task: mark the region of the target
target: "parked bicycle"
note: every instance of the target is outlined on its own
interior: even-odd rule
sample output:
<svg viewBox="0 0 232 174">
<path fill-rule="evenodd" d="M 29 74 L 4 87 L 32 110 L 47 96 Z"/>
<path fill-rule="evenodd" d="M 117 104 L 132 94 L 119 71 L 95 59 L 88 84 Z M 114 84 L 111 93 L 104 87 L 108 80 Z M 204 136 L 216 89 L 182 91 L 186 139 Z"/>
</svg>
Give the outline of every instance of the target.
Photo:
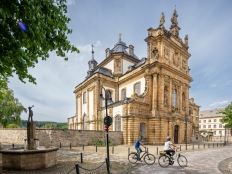
<svg viewBox="0 0 232 174">
<path fill-rule="evenodd" d="M 160 151 L 160 155 L 158 161 L 158 162 L 161 167 L 165 167 L 164 168 L 174 164 L 175 159 L 177 159 L 177 161 L 180 167 L 186 167 L 188 163 L 187 160 L 187 158 L 179 153 L 178 154 L 176 153 L 175 152 L 174 156 L 171 156 L 167 155 L 165 151 Z M 177 148 L 176 151 L 177 153 Z M 174 149 L 175 151 L 175 148 Z"/>
<path fill-rule="evenodd" d="M 154 164 L 156 159 L 154 155 L 153 155 L 148 152 L 148 148 L 145 148 L 145 151 L 142 151 L 140 154 L 141 158 L 141 159 L 143 158 L 146 164 L 150 165 Z M 137 152 L 131 152 L 128 156 L 129 163 L 130 161 L 133 165 L 134 164 L 138 161 L 138 156 Z M 144 152 L 143 155 L 142 152 L 143 152 Z M 141 155 L 142 154 L 142 157 Z"/>
</svg>

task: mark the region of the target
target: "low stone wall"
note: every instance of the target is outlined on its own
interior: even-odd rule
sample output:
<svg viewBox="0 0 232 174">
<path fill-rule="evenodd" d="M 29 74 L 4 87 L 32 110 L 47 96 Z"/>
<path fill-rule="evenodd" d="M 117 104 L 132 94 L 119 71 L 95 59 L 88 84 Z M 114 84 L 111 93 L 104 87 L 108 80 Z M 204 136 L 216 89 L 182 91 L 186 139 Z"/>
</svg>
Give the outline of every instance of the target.
<svg viewBox="0 0 232 174">
<path fill-rule="evenodd" d="M 62 146 L 69 146 L 71 142 L 72 146 L 79 146 L 83 144 L 85 145 L 89 145 L 94 141 L 98 141 L 99 139 L 104 141 L 105 136 L 105 132 L 104 131 L 82 130 L 71 130 L 49 129 L 36 129 L 36 137 L 37 139 L 38 137 L 40 146 L 50 147 L 50 145 L 59 147 L 61 141 Z M 27 134 L 26 129 L 0 129 L 0 141 L 1 143 L 24 144 L 24 139 L 28 138 L 27 137 Z M 110 131 L 109 134 L 109 141 L 113 142 L 116 145 L 122 144 L 122 140 L 123 140 L 121 131 Z"/>
<path fill-rule="evenodd" d="M 225 140 L 229 142 L 232 142 L 232 136 L 226 136 L 226 139 L 223 135 L 222 137 L 218 136 L 213 136 L 212 139 L 213 142 L 224 142 Z"/>
</svg>

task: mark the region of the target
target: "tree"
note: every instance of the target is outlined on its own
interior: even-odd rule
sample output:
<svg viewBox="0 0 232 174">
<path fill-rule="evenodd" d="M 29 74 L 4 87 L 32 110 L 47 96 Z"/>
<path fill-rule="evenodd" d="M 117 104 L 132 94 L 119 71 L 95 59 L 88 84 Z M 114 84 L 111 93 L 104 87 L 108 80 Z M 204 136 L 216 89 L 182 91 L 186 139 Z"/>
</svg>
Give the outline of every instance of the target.
<svg viewBox="0 0 232 174">
<path fill-rule="evenodd" d="M 18 128 L 18 125 L 14 124 L 9 124 L 5 127 L 8 128 Z"/>
<path fill-rule="evenodd" d="M 3 98 L 4 99 L 0 100 L 0 122 L 5 128 L 8 122 L 8 121 L 12 121 L 15 124 L 19 125 L 21 121 L 20 114 L 23 112 L 27 112 L 27 109 L 21 104 L 17 98 L 14 98 L 14 96 L 13 91 L 8 89 L 9 90 L 5 90 L 5 91 L 3 94 Z"/>
<path fill-rule="evenodd" d="M 0 0 L 0 71 L 0 83 L 9 77 L 16 73 L 21 81 L 25 83 L 24 79 L 28 79 L 32 83 L 36 84 L 35 78 L 28 73 L 28 68 L 35 66 L 39 59 L 46 60 L 49 56 L 49 52 L 56 51 L 57 56 L 64 57 L 65 60 L 69 60 L 64 52 L 80 52 L 77 48 L 70 44 L 66 35 L 72 33 L 72 31 L 67 25 L 71 18 L 66 17 L 67 9 L 66 0 Z"/>
<path fill-rule="evenodd" d="M 231 128 L 231 132 L 232 130 L 232 102 L 224 109 L 219 111 L 218 113 L 224 114 L 225 115 L 221 120 L 222 123 L 226 123 L 226 128 Z"/>
</svg>

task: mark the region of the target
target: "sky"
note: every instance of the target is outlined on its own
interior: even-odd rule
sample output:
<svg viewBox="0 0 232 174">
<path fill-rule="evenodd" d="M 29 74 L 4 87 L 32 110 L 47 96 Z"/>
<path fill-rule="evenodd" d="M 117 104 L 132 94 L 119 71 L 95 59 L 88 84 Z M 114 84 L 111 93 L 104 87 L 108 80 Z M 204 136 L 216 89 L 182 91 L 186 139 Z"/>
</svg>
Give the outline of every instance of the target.
<svg viewBox="0 0 232 174">
<path fill-rule="evenodd" d="M 67 122 L 67 118 L 75 115 L 75 95 L 73 92 L 76 86 L 85 79 L 88 69 L 88 62 L 91 58 L 91 45 L 94 44 L 94 58 L 99 63 L 105 59 L 105 52 L 106 48 L 112 49 L 114 45 L 118 40 L 118 34 L 122 32 L 122 41 L 129 45 L 133 45 L 135 54 L 140 58 L 147 57 L 147 46 L 144 40 L 148 36 L 147 28 L 158 28 L 162 12 L 164 12 L 165 18 L 164 28 L 169 29 L 171 24 L 170 20 L 176 5 L 176 10 L 178 14 L 178 24 L 181 29 L 179 34 L 183 41 L 184 37 L 187 33 L 189 40 L 189 52 L 191 56 L 189 60 L 190 74 L 193 79 L 190 90 L 190 98 L 194 98 L 195 103 L 201 107 L 200 110 L 205 110 L 226 107 L 232 100 L 231 90 L 232 88 L 232 43 L 232 0 L 195 0 L 189 1 L 183 0 L 179 1 L 175 0 L 119 0 L 115 1 L 111 0 L 67 0 L 68 10 L 67 16 L 72 19 L 68 25 L 73 30 L 72 34 L 68 35 L 68 40 L 80 50 L 80 54 L 74 53 L 68 53 L 69 60 L 65 62 L 63 58 L 57 57 L 54 52 L 50 53 L 50 58 L 45 61 L 40 60 L 38 64 L 33 68 L 29 68 L 29 73 L 36 78 L 37 86 L 28 82 L 25 84 L 18 80 L 17 75 L 10 79 L 9 87 L 14 91 L 14 94 L 25 107 L 33 105 L 34 120 L 41 121 L 46 121 Z M 27 120 L 29 114 L 23 113 L 20 117 Z"/>
</svg>

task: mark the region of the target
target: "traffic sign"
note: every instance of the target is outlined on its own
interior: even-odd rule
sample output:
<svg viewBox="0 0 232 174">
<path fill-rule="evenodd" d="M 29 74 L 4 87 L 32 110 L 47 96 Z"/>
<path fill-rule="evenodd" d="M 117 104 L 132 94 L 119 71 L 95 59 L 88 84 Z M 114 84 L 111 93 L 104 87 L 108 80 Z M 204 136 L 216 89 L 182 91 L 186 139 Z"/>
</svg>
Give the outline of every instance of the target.
<svg viewBox="0 0 232 174">
<path fill-rule="evenodd" d="M 104 119 L 104 125 L 108 126 L 112 125 L 112 117 L 108 116 L 107 115 Z"/>
</svg>

